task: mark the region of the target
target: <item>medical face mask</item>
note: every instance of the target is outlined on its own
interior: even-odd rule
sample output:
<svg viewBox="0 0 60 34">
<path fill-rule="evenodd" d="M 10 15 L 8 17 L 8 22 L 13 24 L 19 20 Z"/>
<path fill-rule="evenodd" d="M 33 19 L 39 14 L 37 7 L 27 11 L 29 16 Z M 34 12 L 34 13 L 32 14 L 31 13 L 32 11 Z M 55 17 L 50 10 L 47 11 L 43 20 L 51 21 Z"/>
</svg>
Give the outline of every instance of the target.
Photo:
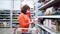
<svg viewBox="0 0 60 34">
<path fill-rule="evenodd" d="M 29 11 L 28 9 L 26 13 L 30 12 L 30 9 Z"/>
</svg>

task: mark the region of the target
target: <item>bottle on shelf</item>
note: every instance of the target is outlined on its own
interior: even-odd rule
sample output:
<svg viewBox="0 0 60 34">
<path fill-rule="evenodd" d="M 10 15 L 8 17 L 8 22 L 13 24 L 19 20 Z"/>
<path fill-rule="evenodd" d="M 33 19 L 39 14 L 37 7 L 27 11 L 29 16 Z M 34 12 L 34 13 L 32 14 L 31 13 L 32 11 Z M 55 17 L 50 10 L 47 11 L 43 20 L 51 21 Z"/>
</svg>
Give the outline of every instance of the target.
<svg viewBox="0 0 60 34">
<path fill-rule="evenodd" d="M 7 22 L 6 27 L 10 27 L 10 24 L 8 23 Z"/>
<path fill-rule="evenodd" d="M 5 28 L 7 23 L 7 22 L 3 22 L 4 26 Z"/>
</svg>

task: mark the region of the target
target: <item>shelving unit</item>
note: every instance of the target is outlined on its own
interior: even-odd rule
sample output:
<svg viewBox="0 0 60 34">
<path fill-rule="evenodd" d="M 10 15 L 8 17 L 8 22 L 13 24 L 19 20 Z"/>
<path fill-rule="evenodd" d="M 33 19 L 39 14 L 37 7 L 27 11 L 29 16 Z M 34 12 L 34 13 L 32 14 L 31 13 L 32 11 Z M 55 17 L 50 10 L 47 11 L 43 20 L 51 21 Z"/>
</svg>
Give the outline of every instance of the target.
<svg viewBox="0 0 60 34">
<path fill-rule="evenodd" d="M 17 15 L 18 16 L 20 14 L 14 14 L 12 15 Z"/>
<path fill-rule="evenodd" d="M 2 10 L 4 11 L 0 10 L 0 25 L 1 27 L 0 28 L 10 28 L 10 19 L 11 21 L 10 16 L 10 10 Z M 5 26 L 7 25 L 8 22 L 9 26 Z M 4 24 L 5 22 L 6 24 Z"/>
<path fill-rule="evenodd" d="M 40 8 L 38 8 L 36 7 L 36 12 L 38 11 L 41 10 L 41 11 L 46 10 L 48 8 L 54 5 L 53 5 L 58 3 L 59 4 L 60 0 L 52 0 L 41 6 Z M 40 27 L 41 30 L 46 30 L 44 32 L 46 31 L 49 32 L 50 34 L 60 34 L 60 32 L 56 32 L 48 28 L 49 26 L 47 27 L 43 26 L 46 25 L 46 23 L 44 25 L 41 24 L 37 24 L 38 27 Z M 38 16 L 36 15 L 37 18 L 39 19 L 39 18 L 60 18 L 60 15 L 47 15 L 47 16 L 46 15 Z M 36 13 L 37 14 L 37 13 Z M 45 34 L 45 33 L 44 33 Z"/>
<path fill-rule="evenodd" d="M 1 15 L 11 15 L 9 14 L 0 14 Z"/>
<path fill-rule="evenodd" d="M 1 28 L 11 28 L 9 27 L 0 27 Z"/>
<path fill-rule="evenodd" d="M 18 17 L 20 13 L 20 10 L 13 10 L 12 15 L 12 26 L 15 25 L 14 27 L 16 26 L 19 27 L 16 25 L 19 25 Z"/>
<path fill-rule="evenodd" d="M 41 27 L 42 28 L 52 34 L 59 34 L 60 32 L 55 32 L 49 29 L 42 25 L 37 24 L 37 26 Z"/>
<path fill-rule="evenodd" d="M 47 8 L 60 1 L 60 0 L 55 1 L 57 0 L 52 0 L 50 1 L 39 8 L 41 10 L 43 10 Z"/>
<path fill-rule="evenodd" d="M 60 15 L 52 15 L 50 16 L 39 16 L 36 18 L 40 18 L 38 17 L 43 18 L 60 18 L 59 16 L 60 16 Z"/>
<path fill-rule="evenodd" d="M 0 8 L 0 23 L 3 23 L 5 22 L 10 24 L 10 28 L 12 28 L 13 24 L 16 24 L 16 22 L 15 21 L 17 21 L 17 23 L 20 23 L 18 22 L 17 18 L 20 12 L 18 14 L 16 14 L 17 12 L 20 11 L 20 6 L 21 4 L 20 3 L 21 3 L 21 0 L 16 0 L 16 1 L 15 0 L 1 0 L 1 2 L 0 3 L 2 3 L 1 6 L 0 6 L 1 8 Z M 13 10 L 18 10 L 17 12 Z M 17 17 L 15 17 L 16 15 Z M 15 20 L 14 18 L 16 18 Z M 14 12 L 15 12 L 15 15 Z M 6 7 L 6 6 L 8 6 Z M 4 6 L 5 6 L 5 7 Z M 14 17 L 13 16 L 14 16 Z M 14 20 L 13 19 L 14 19 Z M 3 27 L 4 28 L 4 27 Z M 7 27 L 6 28 L 7 28 Z"/>
<path fill-rule="evenodd" d="M 11 24 L 19 24 L 19 22 L 14 22 Z"/>
</svg>

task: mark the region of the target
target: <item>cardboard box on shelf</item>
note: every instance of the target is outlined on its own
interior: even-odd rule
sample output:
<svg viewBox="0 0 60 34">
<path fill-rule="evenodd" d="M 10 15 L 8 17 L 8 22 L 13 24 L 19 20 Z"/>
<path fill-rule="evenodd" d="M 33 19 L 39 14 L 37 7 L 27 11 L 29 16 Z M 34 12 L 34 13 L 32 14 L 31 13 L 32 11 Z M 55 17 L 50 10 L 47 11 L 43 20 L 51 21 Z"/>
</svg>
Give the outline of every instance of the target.
<svg viewBox="0 0 60 34">
<path fill-rule="evenodd" d="M 0 27 L 4 27 L 3 23 L 0 23 Z"/>
<path fill-rule="evenodd" d="M 60 23 L 56 22 L 55 24 L 52 24 L 52 30 L 56 32 L 60 32 Z"/>
<path fill-rule="evenodd" d="M 60 33 L 60 22 L 58 25 L 58 30 Z"/>
</svg>

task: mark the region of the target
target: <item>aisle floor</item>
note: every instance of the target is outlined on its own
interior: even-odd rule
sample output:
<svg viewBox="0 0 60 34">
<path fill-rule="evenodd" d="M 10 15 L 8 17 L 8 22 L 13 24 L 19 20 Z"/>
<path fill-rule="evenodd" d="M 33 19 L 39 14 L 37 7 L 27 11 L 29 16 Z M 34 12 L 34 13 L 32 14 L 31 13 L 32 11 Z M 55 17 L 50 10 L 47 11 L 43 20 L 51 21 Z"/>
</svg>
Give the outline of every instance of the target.
<svg viewBox="0 0 60 34">
<path fill-rule="evenodd" d="M 8 28 L 0 28 L 0 34 L 12 34 L 13 30 L 14 29 Z"/>
</svg>

